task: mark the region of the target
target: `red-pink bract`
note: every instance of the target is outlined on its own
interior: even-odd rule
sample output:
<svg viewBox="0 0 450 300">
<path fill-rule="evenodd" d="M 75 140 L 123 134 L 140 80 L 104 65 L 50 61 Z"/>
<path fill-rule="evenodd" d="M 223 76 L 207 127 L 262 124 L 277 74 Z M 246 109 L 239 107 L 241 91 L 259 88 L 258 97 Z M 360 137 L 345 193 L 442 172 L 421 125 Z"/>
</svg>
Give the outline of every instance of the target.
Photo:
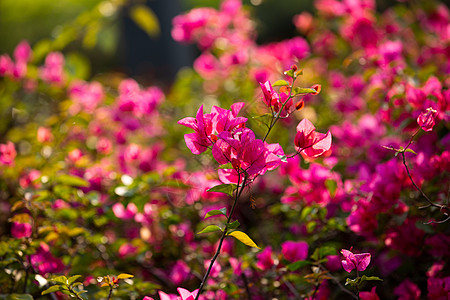
<svg viewBox="0 0 450 300">
<path fill-rule="evenodd" d="M 325 134 L 321 133 L 315 131 L 314 125 L 307 119 L 303 119 L 297 126 L 297 133 L 295 137 L 294 143 L 297 151 L 303 153 L 309 157 L 314 158 L 319 156 L 323 154 L 331 148 L 332 137 L 330 131 Z"/>
<path fill-rule="evenodd" d="M 431 107 L 427 109 L 426 112 L 423 112 L 418 116 L 417 121 L 418 125 L 425 131 L 427 132 L 432 131 L 433 128 L 435 124 L 435 120 L 434 119 L 437 112 L 437 111 L 433 109 Z"/>
<path fill-rule="evenodd" d="M 346 271 L 350 273 L 354 268 L 358 271 L 364 271 L 370 263 L 371 257 L 370 253 L 353 254 L 352 252 L 348 250 L 342 249 L 341 252 L 345 259 L 341 261 L 342 265 L 345 270 Z"/>
</svg>

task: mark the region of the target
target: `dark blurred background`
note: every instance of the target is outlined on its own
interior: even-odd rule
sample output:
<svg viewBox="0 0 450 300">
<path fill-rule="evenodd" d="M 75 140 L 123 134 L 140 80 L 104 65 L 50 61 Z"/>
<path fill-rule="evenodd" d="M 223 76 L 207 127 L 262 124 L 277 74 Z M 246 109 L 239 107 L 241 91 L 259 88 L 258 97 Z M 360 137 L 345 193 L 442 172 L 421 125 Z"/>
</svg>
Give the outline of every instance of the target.
<svg viewBox="0 0 450 300">
<path fill-rule="evenodd" d="M 219 7 L 220 0 L 131 0 L 127 1 L 113 0 L 0 0 L 0 53 L 12 53 L 13 49 L 21 40 L 26 39 L 33 45 L 44 39 L 54 39 L 63 33 L 70 36 L 77 33 L 71 32 L 67 33 L 67 24 L 83 32 L 80 38 L 74 38 L 63 47 L 64 54 L 81 51 L 83 58 L 91 64 L 90 74 L 95 74 L 107 71 L 117 71 L 133 77 L 141 78 L 143 82 L 157 82 L 170 83 L 179 69 L 184 66 L 190 66 L 198 51 L 194 46 L 177 44 L 171 37 L 171 22 L 173 17 L 194 7 L 208 6 Z M 258 44 L 285 39 L 298 34 L 292 23 L 292 17 L 303 11 L 314 12 L 313 0 L 244 0 L 243 2 L 250 10 L 257 22 L 258 34 Z M 134 5 L 146 6 L 154 15 L 158 32 L 149 34 L 138 25 L 133 15 Z M 395 0 L 377 0 L 377 10 L 383 10 L 398 2 Z M 127 3 L 124 5 L 116 5 L 120 3 Z M 93 15 L 92 11 L 98 13 Z"/>
</svg>

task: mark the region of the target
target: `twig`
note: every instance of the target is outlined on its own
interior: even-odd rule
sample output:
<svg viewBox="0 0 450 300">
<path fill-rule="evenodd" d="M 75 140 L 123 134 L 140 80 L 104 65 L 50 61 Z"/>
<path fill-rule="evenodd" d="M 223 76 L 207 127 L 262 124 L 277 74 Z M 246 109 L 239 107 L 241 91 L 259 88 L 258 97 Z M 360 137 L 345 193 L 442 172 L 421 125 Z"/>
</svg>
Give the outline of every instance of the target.
<svg viewBox="0 0 450 300">
<path fill-rule="evenodd" d="M 204 276 L 199 288 L 198 292 L 194 300 L 198 300 L 200 295 L 201 294 L 208 277 L 215 262 L 220 253 L 223 242 L 228 232 L 228 226 L 230 223 L 231 219 L 239 198 L 243 191 L 245 187 L 247 179 L 247 175 L 244 175 L 244 179 L 242 184 L 239 190 L 239 184 L 241 177 L 241 173 L 238 173 L 238 187 L 235 194 L 236 194 L 229 216 L 228 216 L 226 225 L 221 237 L 219 241 L 219 244 L 215 253 Z"/>
</svg>

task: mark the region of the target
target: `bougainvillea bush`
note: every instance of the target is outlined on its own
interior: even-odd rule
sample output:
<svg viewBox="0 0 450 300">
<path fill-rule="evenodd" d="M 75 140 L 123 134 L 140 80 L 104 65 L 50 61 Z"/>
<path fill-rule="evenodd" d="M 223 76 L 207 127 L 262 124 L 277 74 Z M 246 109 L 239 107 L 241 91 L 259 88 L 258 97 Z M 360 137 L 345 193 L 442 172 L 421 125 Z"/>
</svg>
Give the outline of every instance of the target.
<svg viewBox="0 0 450 300">
<path fill-rule="evenodd" d="M 170 89 L 143 85 L 115 73 L 86 76 L 76 70 L 81 66 L 59 49 L 32 47 L 24 40 L 13 53 L 0 55 L 0 266 L 0 299 L 162 299 L 450 299 L 449 173 L 450 159 L 449 111 L 450 107 L 450 11 L 446 5 L 431 1 L 402 2 L 380 13 L 372 0 L 315 0 L 316 13 L 299 12 L 293 19 L 298 36 L 262 45 L 256 43 L 257 26 L 250 9 L 237 0 L 224 0 L 219 9 L 196 8 L 173 19 L 172 37 L 179 42 L 196 44 L 200 52 L 191 69 L 183 69 Z"/>
</svg>

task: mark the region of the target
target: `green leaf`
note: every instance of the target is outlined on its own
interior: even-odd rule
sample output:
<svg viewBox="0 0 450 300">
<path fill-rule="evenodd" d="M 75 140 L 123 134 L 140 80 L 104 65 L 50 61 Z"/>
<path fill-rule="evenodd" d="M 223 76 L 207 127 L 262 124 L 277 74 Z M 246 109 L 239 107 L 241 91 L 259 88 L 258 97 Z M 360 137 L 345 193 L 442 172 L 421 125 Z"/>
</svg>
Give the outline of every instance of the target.
<svg viewBox="0 0 450 300">
<path fill-rule="evenodd" d="M 160 35 L 160 25 L 157 17 L 155 13 L 151 9 L 144 5 L 136 5 L 131 8 L 130 15 L 136 24 L 150 36 L 154 38 Z"/>
<path fill-rule="evenodd" d="M 361 278 L 360 282 L 367 281 L 384 281 L 380 278 L 375 276 L 371 276 L 369 277 L 365 275 L 364 274 Z"/>
<path fill-rule="evenodd" d="M 310 88 L 303 88 L 295 87 L 292 92 L 293 92 L 293 95 L 302 94 L 315 93 L 318 92 L 314 89 Z"/>
<path fill-rule="evenodd" d="M 315 262 L 316 261 L 325 257 L 326 256 L 331 255 L 335 255 L 336 253 L 336 249 L 332 247 L 326 246 L 318 248 L 317 248 L 311 256 L 311 260 L 312 258 Z"/>
<path fill-rule="evenodd" d="M 66 285 L 67 283 L 67 278 L 64 276 L 57 276 L 59 277 L 55 277 L 49 280 L 56 282 L 60 284 L 62 284 Z"/>
<path fill-rule="evenodd" d="M 209 212 L 205 215 L 204 219 L 211 217 L 211 216 L 222 215 L 226 217 L 227 212 L 226 208 L 222 208 L 217 210 L 213 210 L 207 211 Z"/>
<path fill-rule="evenodd" d="M 59 291 L 61 290 L 61 286 L 57 285 L 54 285 L 47 289 L 42 292 L 41 295 L 45 295 L 53 292 Z"/>
<path fill-rule="evenodd" d="M 71 175 L 65 174 L 61 174 L 63 175 L 58 175 L 56 178 L 56 182 L 72 186 L 81 187 L 87 187 L 89 186 L 89 182 L 79 177 Z"/>
<path fill-rule="evenodd" d="M 293 78 L 293 77 L 297 76 L 296 75 L 292 69 L 289 70 L 284 72 L 284 74 L 288 76 Z"/>
<path fill-rule="evenodd" d="M 306 260 L 300 260 L 298 261 L 297 261 L 288 265 L 287 266 L 288 270 L 293 271 L 295 271 L 303 267 L 311 264 L 311 262 Z"/>
<path fill-rule="evenodd" d="M 68 285 L 72 285 L 77 279 L 81 277 L 81 275 L 75 275 L 73 276 L 68 278 L 67 281 Z"/>
<path fill-rule="evenodd" d="M 226 235 L 232 236 L 241 242 L 248 246 L 253 247 L 258 249 L 262 249 L 256 245 L 256 244 L 248 235 L 241 231 L 233 231 L 229 233 Z"/>
<path fill-rule="evenodd" d="M 228 225 L 228 229 L 234 229 L 238 228 L 240 224 L 238 220 L 235 220 L 235 221 L 229 224 Z"/>
<path fill-rule="evenodd" d="M 222 230 L 219 226 L 215 225 L 210 225 L 204 228 L 204 229 L 197 233 L 198 234 L 213 232 L 218 231 L 222 231 Z"/>
<path fill-rule="evenodd" d="M 331 197 L 334 197 L 336 193 L 337 188 L 337 184 L 336 181 L 330 179 L 326 179 L 325 181 L 325 185 L 330 194 Z"/>
<path fill-rule="evenodd" d="M 278 86 L 289 86 L 289 83 L 287 81 L 283 80 L 278 80 L 272 84 L 273 87 Z"/>
<path fill-rule="evenodd" d="M 353 279 L 347 278 L 346 281 L 345 285 L 349 285 L 353 287 L 357 286 L 358 284 L 358 278 Z"/>
<path fill-rule="evenodd" d="M 405 150 L 405 152 L 409 152 L 414 154 L 417 155 L 417 153 L 413 150 L 409 148 Z"/>
<path fill-rule="evenodd" d="M 123 279 L 132 278 L 134 277 L 134 275 L 123 273 L 121 274 L 119 274 L 117 278 L 119 279 Z"/>
<path fill-rule="evenodd" d="M 232 196 L 234 191 L 236 188 L 237 187 L 236 184 L 222 184 L 215 186 L 207 190 L 209 192 L 217 192 L 224 193 L 230 196 Z"/>
</svg>

